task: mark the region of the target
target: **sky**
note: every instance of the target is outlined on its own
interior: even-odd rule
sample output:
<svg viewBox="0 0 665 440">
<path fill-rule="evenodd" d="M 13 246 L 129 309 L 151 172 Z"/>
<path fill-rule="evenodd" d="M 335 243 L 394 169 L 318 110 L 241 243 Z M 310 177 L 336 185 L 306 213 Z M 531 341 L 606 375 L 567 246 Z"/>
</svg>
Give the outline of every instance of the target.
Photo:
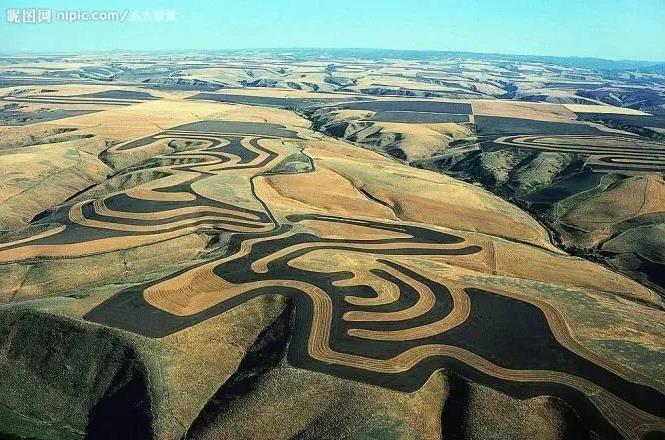
<svg viewBox="0 0 665 440">
<path fill-rule="evenodd" d="M 0 52 L 20 53 L 31 52 L 90 52 L 116 50 L 204 50 L 258 48 L 373 48 L 458 51 L 536 55 L 571 56 L 654 61 L 665 61 L 665 0 L 382 0 L 300 0 L 218 1 L 134 0 L 130 1 L 68 0 L 1 0 L 0 5 Z M 125 19 L 104 21 L 61 20 L 57 13 L 76 12 L 116 12 Z M 50 24 L 42 15 L 42 23 L 38 23 L 40 10 L 51 10 Z"/>
</svg>

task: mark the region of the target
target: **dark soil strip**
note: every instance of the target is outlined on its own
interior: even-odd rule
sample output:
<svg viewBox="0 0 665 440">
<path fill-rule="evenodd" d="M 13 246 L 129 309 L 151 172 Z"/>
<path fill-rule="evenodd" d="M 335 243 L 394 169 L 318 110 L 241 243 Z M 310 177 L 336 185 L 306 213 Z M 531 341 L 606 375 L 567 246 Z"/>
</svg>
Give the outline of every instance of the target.
<svg viewBox="0 0 665 440">
<path fill-rule="evenodd" d="M 557 371 L 586 378 L 638 407 L 661 417 L 665 414 L 665 397 L 652 388 L 628 381 L 574 353 L 559 344 L 552 334 L 542 311 L 534 305 L 478 289 L 466 289 L 472 301 L 471 314 L 465 323 L 449 331 L 428 338 L 411 341 L 380 341 L 357 338 L 347 335 L 348 328 L 369 328 L 379 330 L 394 330 L 422 325 L 442 318 L 450 309 L 449 293 L 446 288 L 392 262 L 393 268 L 430 287 L 437 297 L 437 305 L 433 310 L 407 322 L 365 323 L 348 323 L 341 318 L 352 307 L 342 299 L 348 295 L 367 296 L 373 293 L 362 287 L 337 287 L 333 282 L 353 276 L 348 272 L 321 273 L 296 269 L 286 263 L 309 251 L 303 250 L 284 256 L 268 265 L 269 274 L 256 274 L 249 268 L 252 262 L 285 247 L 304 242 L 321 242 L 321 249 L 345 249 L 344 243 L 336 240 L 323 240 L 308 234 L 298 234 L 287 238 L 258 244 L 253 247 L 251 254 L 217 267 L 214 273 L 235 284 L 272 278 L 300 280 L 314 285 L 326 291 L 333 303 L 333 314 L 330 345 L 335 351 L 375 358 L 386 359 L 423 344 L 443 344 L 461 347 L 503 367 L 517 369 Z M 86 319 L 153 337 L 161 337 L 210 318 L 260 295 L 278 294 L 292 299 L 296 305 L 296 323 L 288 359 L 294 365 L 350 379 L 404 391 L 412 391 L 421 387 L 434 371 L 442 368 L 521 398 L 543 395 L 557 396 L 573 406 L 584 421 L 603 438 L 613 438 L 619 435 L 581 392 L 558 383 L 518 383 L 489 376 L 462 362 L 446 356 L 428 357 L 409 371 L 398 374 L 385 374 L 333 364 L 323 363 L 308 357 L 307 342 L 312 324 L 312 305 L 309 297 L 296 289 L 285 287 L 267 287 L 253 290 L 191 316 L 178 317 L 151 306 L 144 301 L 142 293 L 151 283 L 118 294 L 86 315 Z M 446 242 L 446 235 L 419 227 L 392 225 L 414 236 L 413 243 Z M 414 248 L 372 251 L 388 255 L 419 254 L 450 254 L 455 252 Z M 414 293 L 402 283 L 404 291 L 397 304 L 400 310 L 414 303 Z M 375 240 L 367 242 L 399 243 L 405 240 Z M 462 253 L 477 252 L 473 247 L 466 247 Z M 236 236 L 236 243 L 230 247 L 238 249 L 240 241 Z M 300 216 L 304 219 L 318 216 Z"/>
</svg>

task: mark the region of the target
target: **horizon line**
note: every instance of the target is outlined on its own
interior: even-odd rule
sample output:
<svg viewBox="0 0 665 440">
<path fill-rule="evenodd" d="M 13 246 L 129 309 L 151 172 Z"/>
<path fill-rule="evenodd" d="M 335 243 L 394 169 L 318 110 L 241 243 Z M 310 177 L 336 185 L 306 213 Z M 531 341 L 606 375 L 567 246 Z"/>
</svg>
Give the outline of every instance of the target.
<svg viewBox="0 0 665 440">
<path fill-rule="evenodd" d="M 665 64 L 665 60 L 627 59 L 619 58 L 608 58 L 596 56 L 528 54 L 524 53 L 482 52 L 436 49 L 405 49 L 361 47 L 248 47 L 244 48 L 210 48 L 204 49 L 200 48 L 178 49 L 125 49 L 87 50 L 70 51 L 64 50 L 25 50 L 19 51 L 11 50 L 0 50 L 0 56 L 37 55 L 103 54 L 114 53 L 203 53 L 257 51 L 300 51 L 304 50 L 321 51 L 377 51 L 446 54 L 456 54 L 519 57 L 528 57 L 552 59 L 592 60 L 619 63 L 639 63 L 656 65 Z"/>
</svg>

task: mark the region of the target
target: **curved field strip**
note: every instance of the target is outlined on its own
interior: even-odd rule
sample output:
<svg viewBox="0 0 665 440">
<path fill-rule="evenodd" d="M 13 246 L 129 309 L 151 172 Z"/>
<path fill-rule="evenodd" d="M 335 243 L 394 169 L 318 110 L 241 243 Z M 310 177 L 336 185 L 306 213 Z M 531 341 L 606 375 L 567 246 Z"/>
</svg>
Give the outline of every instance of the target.
<svg viewBox="0 0 665 440">
<path fill-rule="evenodd" d="M 156 225 L 136 225 L 111 222 L 105 222 L 86 218 L 83 213 L 81 207 L 85 202 L 80 202 L 71 207 L 69 214 L 69 218 L 73 223 L 90 228 L 101 229 L 105 229 L 117 231 L 142 232 L 147 234 L 155 232 L 159 232 L 170 229 L 187 227 L 195 223 L 205 222 L 208 224 L 216 224 L 236 232 L 253 232 L 259 230 L 265 230 L 272 229 L 272 225 L 250 222 L 244 222 L 236 220 L 231 220 L 221 216 L 200 215 L 189 219 L 163 223 Z"/>
<path fill-rule="evenodd" d="M 194 232 L 203 227 L 213 227 L 215 224 L 200 224 L 195 226 L 183 228 L 173 231 L 149 235 L 139 235 L 121 236 L 110 238 L 86 240 L 82 237 L 82 241 L 68 244 L 58 244 L 40 245 L 34 244 L 0 251 L 0 263 L 6 263 L 39 258 L 74 258 L 89 255 L 112 252 L 118 250 L 143 246 L 171 239 Z M 60 234 L 65 233 L 68 228 L 66 227 Z M 57 237 L 58 233 L 52 236 Z"/>
<path fill-rule="evenodd" d="M 345 296 L 344 300 L 348 303 L 357 306 L 379 306 L 393 303 L 399 299 L 400 295 L 400 290 L 397 285 L 369 271 L 361 271 L 359 270 L 354 272 L 353 278 L 335 281 L 332 284 L 338 287 L 346 287 L 365 286 L 375 291 L 377 296 L 368 298 L 360 296 L 355 296 L 351 295 Z"/>
<path fill-rule="evenodd" d="M 440 244 L 400 243 L 373 244 L 357 243 L 341 243 L 338 248 L 345 249 L 380 250 L 405 249 L 432 250 L 445 250 L 455 255 L 463 255 L 477 252 L 480 248 L 476 246 L 468 246 L 460 248 L 450 248 L 445 245 Z M 326 245 L 314 243 L 303 243 L 280 250 L 273 254 L 254 261 L 251 265 L 251 269 L 256 273 L 267 273 L 269 264 L 275 260 L 303 250 L 309 250 L 321 248 L 325 249 Z"/>
<path fill-rule="evenodd" d="M 226 208 L 211 206 L 196 206 L 177 208 L 163 211 L 151 212 L 130 212 L 113 210 L 108 208 L 105 203 L 106 198 L 96 199 L 93 202 L 95 212 L 101 215 L 116 218 L 146 220 L 164 220 L 185 215 L 191 215 L 208 214 L 212 213 L 242 218 L 249 221 L 258 221 L 261 219 L 256 214 L 243 212 Z"/>
<path fill-rule="evenodd" d="M 214 275 L 214 269 L 221 264 L 233 260 L 245 257 L 250 254 L 254 245 L 280 239 L 291 237 L 294 233 L 289 231 L 273 237 L 257 238 L 242 241 L 239 251 L 229 256 L 191 269 L 179 275 L 157 283 L 144 290 L 143 295 L 148 303 L 158 308 L 179 316 L 192 315 L 208 308 L 229 298 L 229 294 L 223 290 L 233 285 Z M 230 294 L 234 296 L 247 290 L 236 289 Z"/>
<path fill-rule="evenodd" d="M 42 232 L 26 238 L 15 240 L 8 242 L 4 243 L 0 243 L 0 249 L 20 245 L 27 243 L 31 241 L 37 240 L 48 237 L 58 234 L 64 230 L 66 226 L 62 225 Z"/>
<path fill-rule="evenodd" d="M 582 135 L 531 135 L 527 136 L 504 136 L 494 140 L 495 144 L 506 145 L 519 148 L 529 148 L 543 151 L 564 152 L 591 156 L 587 163 L 594 169 L 633 174 L 639 174 L 665 171 L 665 144 L 659 142 L 639 140 L 627 137 Z"/>
<path fill-rule="evenodd" d="M 231 169 L 248 168 L 261 168 L 266 167 L 277 158 L 279 157 L 276 153 L 259 145 L 259 138 L 243 138 L 240 143 L 244 150 L 252 153 L 256 156 L 248 160 L 248 158 L 243 156 L 243 160 L 235 164 L 227 164 L 225 163 L 219 166 L 208 169 L 209 172 L 217 172 Z"/>
<path fill-rule="evenodd" d="M 209 149 L 226 146 L 230 141 L 222 135 L 216 134 L 205 135 L 195 132 L 177 132 L 164 131 L 139 139 L 132 140 L 115 145 L 109 148 L 107 152 L 116 154 L 121 153 L 130 153 L 138 149 L 149 147 L 154 143 L 161 140 L 175 140 L 180 139 L 198 141 L 204 141 L 208 143 L 208 146 L 199 149 Z"/>
<path fill-rule="evenodd" d="M 145 138 L 110 147 L 105 154 L 129 153 L 138 148 L 147 148 L 166 139 L 194 142 L 205 141 L 204 145 L 192 144 L 194 151 L 184 144 L 185 150 L 159 156 L 151 160 L 163 161 L 160 170 L 168 175 L 122 191 L 118 191 L 96 200 L 79 202 L 58 210 L 54 218 L 62 224 L 56 229 L 0 246 L 0 262 L 6 262 L 37 258 L 65 258 L 100 253 L 141 246 L 191 233 L 203 228 L 213 228 L 233 233 L 253 233 L 270 231 L 276 227 L 265 212 L 249 210 L 208 198 L 196 192 L 191 186 L 211 174 L 241 170 L 260 171 L 272 160 L 281 155 L 258 144 L 263 135 L 244 134 L 226 135 L 221 133 L 180 130 L 172 132 L 168 130 Z M 178 163 L 196 159 L 196 164 Z M 280 137 L 267 135 L 273 140 Z"/>
<path fill-rule="evenodd" d="M 312 220 L 306 220 L 300 223 L 308 228 L 318 232 L 323 237 L 337 239 L 371 239 L 375 240 L 380 239 L 409 239 L 414 237 L 410 235 L 395 231 L 379 230 L 359 224 L 345 224 L 343 228 L 329 222 Z"/>
<path fill-rule="evenodd" d="M 413 306 L 396 311 L 390 312 L 350 311 L 343 315 L 344 321 L 402 321 L 411 319 L 422 315 L 432 309 L 436 302 L 436 296 L 429 287 L 409 277 L 402 272 L 389 266 L 383 266 L 383 270 L 406 283 L 410 284 L 414 287 L 418 294 L 418 300 Z M 405 339 L 403 338 L 397 337 L 397 339 Z"/>
<path fill-rule="evenodd" d="M 399 330 L 381 330 L 351 329 L 347 331 L 349 335 L 361 338 L 388 341 L 402 341 L 407 340 L 422 339 L 443 333 L 465 322 L 469 315 L 471 303 L 469 297 L 461 286 L 449 287 L 454 303 L 454 307 L 452 312 L 440 320 L 435 322 L 407 329 Z M 354 321 L 383 320 L 383 315 L 377 320 L 375 315 L 368 316 L 367 312 L 355 312 Z M 344 317 L 345 320 L 350 320 L 348 316 L 351 312 L 347 312 Z M 421 288 L 424 286 L 416 284 L 417 288 Z"/>
<path fill-rule="evenodd" d="M 172 174 L 166 178 L 156 180 L 143 185 L 132 188 L 122 192 L 132 198 L 146 200 L 173 201 L 192 201 L 196 199 L 196 196 L 190 192 L 165 192 L 160 190 L 177 187 L 184 184 L 187 184 L 200 177 L 200 173 L 190 172 L 177 172 Z"/>
<path fill-rule="evenodd" d="M 183 160 L 188 159 L 201 159 L 202 161 L 192 165 L 178 164 L 172 169 L 180 169 L 184 167 L 192 171 L 211 173 L 240 165 L 251 167 L 265 159 L 272 152 L 264 150 L 259 150 L 253 146 L 253 141 L 257 141 L 257 137 L 246 137 L 229 139 L 212 136 L 203 137 L 199 135 L 193 136 L 179 134 L 170 136 L 152 136 L 156 139 L 168 139 L 205 140 L 209 142 L 210 147 L 193 150 L 187 150 L 159 156 L 159 159 Z"/>
</svg>

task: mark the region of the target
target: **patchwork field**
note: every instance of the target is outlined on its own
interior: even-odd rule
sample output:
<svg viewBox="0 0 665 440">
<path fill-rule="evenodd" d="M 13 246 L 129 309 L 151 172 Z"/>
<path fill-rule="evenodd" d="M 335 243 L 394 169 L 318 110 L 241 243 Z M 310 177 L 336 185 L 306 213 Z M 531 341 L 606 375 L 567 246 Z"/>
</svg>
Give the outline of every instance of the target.
<svg viewBox="0 0 665 440">
<path fill-rule="evenodd" d="M 112 64 L 96 58 L 0 60 L 13 74 L 0 75 L 0 188 L 0 438 L 282 439 L 293 438 L 543 438 L 659 438 L 665 435 L 665 328 L 662 271 L 665 267 L 665 144 L 648 109 L 622 110 L 599 102 L 569 105 L 559 98 L 533 103 L 528 90 L 572 90 L 601 80 L 588 73 L 586 79 L 554 78 L 544 63 L 473 60 L 303 59 L 252 54 L 240 59 L 194 56 L 178 61 L 119 54 Z M 647 117 L 637 126 L 622 117 Z M 36 76 L 36 64 L 53 75 Z"/>
</svg>

